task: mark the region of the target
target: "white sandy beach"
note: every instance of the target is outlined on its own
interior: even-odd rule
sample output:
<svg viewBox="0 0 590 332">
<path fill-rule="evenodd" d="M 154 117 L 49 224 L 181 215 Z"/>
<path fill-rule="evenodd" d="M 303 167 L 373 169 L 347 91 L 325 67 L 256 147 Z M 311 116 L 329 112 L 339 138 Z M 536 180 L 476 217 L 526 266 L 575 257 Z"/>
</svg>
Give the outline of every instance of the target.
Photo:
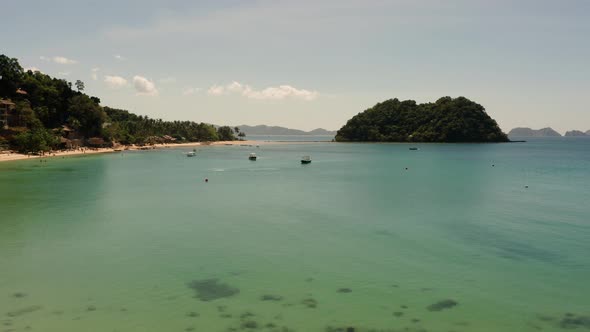
<svg viewBox="0 0 590 332">
<path fill-rule="evenodd" d="M 257 141 L 219 141 L 217 142 L 199 142 L 181 143 L 159 144 L 141 147 L 139 146 L 124 146 L 117 148 L 98 148 L 94 149 L 88 148 L 82 148 L 74 150 L 62 150 L 54 151 L 41 155 L 29 155 L 12 152 L 0 152 L 0 162 L 39 158 L 48 158 L 70 156 L 117 152 L 123 150 L 147 150 L 167 148 L 187 147 L 204 146 L 213 145 L 211 146 L 226 145 L 230 146 L 251 145 L 286 144 L 287 142 Z"/>
</svg>

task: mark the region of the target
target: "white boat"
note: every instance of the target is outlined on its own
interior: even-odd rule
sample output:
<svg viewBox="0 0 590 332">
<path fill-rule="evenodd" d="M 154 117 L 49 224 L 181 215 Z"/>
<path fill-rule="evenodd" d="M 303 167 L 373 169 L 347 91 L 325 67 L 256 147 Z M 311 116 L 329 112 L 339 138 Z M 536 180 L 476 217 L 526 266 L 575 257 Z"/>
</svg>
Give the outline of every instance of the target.
<svg viewBox="0 0 590 332">
<path fill-rule="evenodd" d="M 186 153 L 187 158 L 188 157 L 192 157 L 196 156 L 196 149 L 193 149 L 193 151 Z"/>
<path fill-rule="evenodd" d="M 303 164 L 307 164 L 311 163 L 311 157 L 307 155 L 308 156 L 303 156 L 301 159 L 301 163 Z"/>
<path fill-rule="evenodd" d="M 249 161 L 250 160 L 254 161 L 257 160 L 257 155 L 254 153 L 250 153 L 249 157 Z"/>
</svg>

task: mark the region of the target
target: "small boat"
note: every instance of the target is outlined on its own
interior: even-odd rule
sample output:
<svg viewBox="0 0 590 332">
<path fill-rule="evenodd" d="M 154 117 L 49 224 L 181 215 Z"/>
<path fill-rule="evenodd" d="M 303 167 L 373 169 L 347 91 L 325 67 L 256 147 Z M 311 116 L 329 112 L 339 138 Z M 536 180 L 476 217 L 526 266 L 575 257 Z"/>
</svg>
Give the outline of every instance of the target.
<svg viewBox="0 0 590 332">
<path fill-rule="evenodd" d="M 248 159 L 253 161 L 257 160 L 257 157 L 255 153 L 250 153 L 249 157 Z"/>
<path fill-rule="evenodd" d="M 303 164 L 307 164 L 311 163 L 311 157 L 309 156 L 303 156 L 301 159 L 301 163 Z"/>
<path fill-rule="evenodd" d="M 419 150 L 417 147 L 411 147 L 408 149 L 414 151 Z"/>
<path fill-rule="evenodd" d="M 192 157 L 196 156 L 196 151 L 197 153 L 196 149 L 193 149 L 193 151 L 186 153 L 187 158 L 188 157 Z"/>
</svg>

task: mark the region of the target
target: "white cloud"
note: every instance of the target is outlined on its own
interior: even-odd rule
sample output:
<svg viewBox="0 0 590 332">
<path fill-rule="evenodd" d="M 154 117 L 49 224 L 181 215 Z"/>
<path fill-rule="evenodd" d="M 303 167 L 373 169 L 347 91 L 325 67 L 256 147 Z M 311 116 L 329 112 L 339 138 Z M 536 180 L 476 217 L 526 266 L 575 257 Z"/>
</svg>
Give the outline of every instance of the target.
<svg viewBox="0 0 590 332">
<path fill-rule="evenodd" d="M 199 88 L 188 87 L 183 90 L 183 95 L 193 95 L 201 91 L 203 89 Z"/>
<path fill-rule="evenodd" d="M 53 62 L 60 64 L 76 64 L 77 62 L 77 61 L 60 56 L 56 56 L 52 58 Z"/>
<path fill-rule="evenodd" d="M 210 95 L 219 96 L 224 94 L 225 92 L 225 88 L 222 86 L 214 85 L 208 89 L 207 93 Z"/>
<path fill-rule="evenodd" d="M 150 80 L 144 77 L 136 75 L 133 79 L 133 82 L 138 95 L 142 95 L 153 96 L 158 95 L 158 91 L 156 88 L 155 84 Z"/>
<path fill-rule="evenodd" d="M 226 94 L 239 94 L 247 98 L 262 100 L 281 100 L 289 98 L 296 99 L 300 99 L 308 101 L 315 100 L 320 94 L 316 91 L 312 91 L 304 89 L 298 89 L 289 85 L 282 85 L 275 87 L 270 87 L 260 90 L 256 90 L 248 85 L 245 85 L 235 81 L 225 86 L 214 85 L 206 92 L 210 95 L 219 96 Z"/>
<path fill-rule="evenodd" d="M 106 75 L 104 81 L 110 88 L 121 88 L 127 85 L 127 80 L 122 77 L 118 76 L 112 76 Z"/>
<path fill-rule="evenodd" d="M 61 56 L 48 57 L 44 56 L 39 56 L 40 60 L 49 62 L 53 62 L 59 64 L 75 64 L 79 62 L 75 60 L 74 60 Z"/>
<path fill-rule="evenodd" d="M 126 60 L 126 58 L 122 56 L 117 54 L 117 55 L 112 56 L 117 60 L 122 61 Z"/>
<path fill-rule="evenodd" d="M 176 78 L 174 77 L 167 77 L 160 79 L 159 82 L 165 84 L 175 83 L 176 82 Z"/>
<path fill-rule="evenodd" d="M 226 86 L 227 91 L 229 92 L 233 92 L 240 93 L 250 87 L 244 86 L 240 83 L 235 81 Z"/>
<path fill-rule="evenodd" d="M 99 72 L 100 68 L 92 68 L 91 71 L 91 76 L 93 80 L 98 80 L 98 70 Z"/>
</svg>

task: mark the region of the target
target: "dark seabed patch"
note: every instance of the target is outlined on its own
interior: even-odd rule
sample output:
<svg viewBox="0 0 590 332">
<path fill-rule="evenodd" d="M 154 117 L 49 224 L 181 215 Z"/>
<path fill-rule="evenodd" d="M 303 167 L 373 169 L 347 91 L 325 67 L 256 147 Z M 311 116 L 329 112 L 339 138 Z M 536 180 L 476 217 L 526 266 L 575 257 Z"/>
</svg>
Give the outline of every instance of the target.
<svg viewBox="0 0 590 332">
<path fill-rule="evenodd" d="M 35 305 L 31 306 L 15 310 L 7 313 L 7 316 L 12 317 L 16 317 L 30 313 L 37 311 L 42 309 L 42 306 L 38 305 Z"/>
<path fill-rule="evenodd" d="M 311 298 L 307 298 L 301 301 L 301 303 L 307 307 L 310 308 L 316 308 L 318 304 L 318 303 L 315 299 Z"/>
<path fill-rule="evenodd" d="M 452 308 L 459 304 L 458 303 L 458 302 L 454 300 L 450 299 L 446 299 L 437 302 L 428 306 L 427 309 L 430 311 L 441 311 L 443 310 Z"/>
<path fill-rule="evenodd" d="M 399 312 L 393 312 L 393 316 L 398 317 L 400 317 L 404 315 L 404 313 L 402 312 L 397 311 Z"/>
<path fill-rule="evenodd" d="M 246 320 L 241 323 L 241 328 L 244 329 L 254 329 L 258 328 L 258 324 L 256 321 L 252 320 Z"/>
<path fill-rule="evenodd" d="M 210 301 L 215 300 L 221 298 L 230 297 L 235 295 L 239 293 L 239 289 L 220 282 L 218 279 L 204 279 L 202 280 L 194 280 L 188 283 L 188 287 L 189 287 L 196 291 L 196 297 L 203 301 Z"/>
<path fill-rule="evenodd" d="M 261 301 L 280 301 L 284 298 L 282 296 L 269 294 L 264 294 L 266 295 L 262 295 L 260 298 Z"/>
<path fill-rule="evenodd" d="M 23 298 L 27 296 L 27 294 L 23 292 L 15 292 L 13 295 L 14 298 Z"/>
<path fill-rule="evenodd" d="M 186 315 L 187 317 L 191 317 L 194 318 L 199 317 L 200 314 L 198 312 L 192 311 L 190 313 L 189 311 Z"/>
<path fill-rule="evenodd" d="M 559 322 L 559 327 L 566 329 L 574 329 L 581 328 L 590 329 L 590 316 L 586 316 L 570 313 L 566 313 Z"/>
<path fill-rule="evenodd" d="M 352 292 L 352 289 L 348 288 L 340 288 L 336 291 L 339 293 L 348 293 Z"/>
<path fill-rule="evenodd" d="M 469 241 L 475 241 L 478 246 L 486 247 L 500 257 L 512 260 L 534 260 L 542 262 L 551 263 L 562 265 L 567 262 L 567 257 L 558 252 L 545 249 L 541 243 L 537 244 L 533 244 L 525 243 L 507 233 L 498 232 L 482 226 L 471 225 L 468 227 L 463 227 L 459 229 L 457 234 Z"/>
<path fill-rule="evenodd" d="M 245 319 L 252 317 L 256 316 L 255 315 L 254 313 L 247 311 L 245 312 L 240 315 L 240 319 L 244 320 Z"/>
<path fill-rule="evenodd" d="M 413 325 L 415 326 L 408 326 L 397 328 L 388 328 L 354 327 L 350 326 L 346 327 L 339 327 L 327 326 L 324 330 L 324 332 L 427 332 L 429 331 L 419 326 Z M 450 330 L 447 332 L 458 332 L 455 330 Z"/>
<path fill-rule="evenodd" d="M 344 328 L 340 327 L 333 327 L 329 326 L 325 328 L 325 332 L 356 332 L 357 330 L 353 327 L 348 327 Z"/>
</svg>

